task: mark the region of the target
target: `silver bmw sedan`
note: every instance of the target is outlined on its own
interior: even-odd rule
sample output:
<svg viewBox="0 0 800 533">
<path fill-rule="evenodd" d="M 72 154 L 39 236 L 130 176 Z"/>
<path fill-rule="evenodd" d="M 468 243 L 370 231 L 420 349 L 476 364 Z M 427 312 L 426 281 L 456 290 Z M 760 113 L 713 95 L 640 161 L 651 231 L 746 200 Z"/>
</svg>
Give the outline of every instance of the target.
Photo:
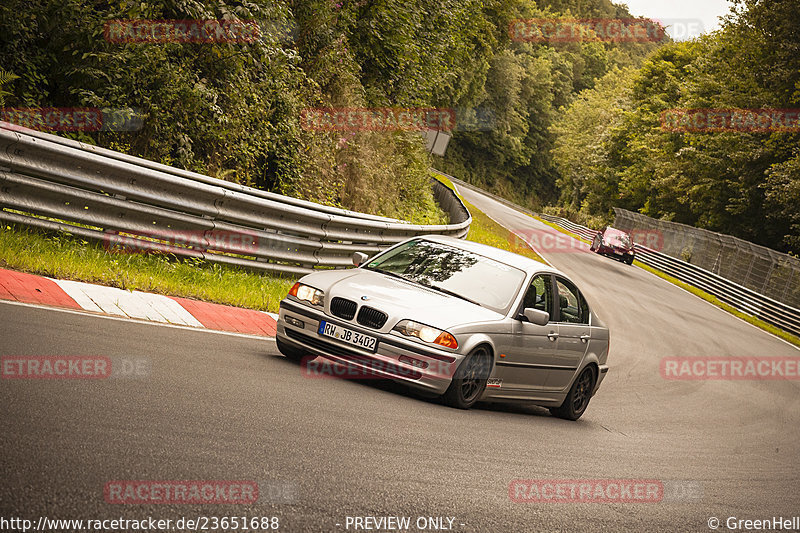
<svg viewBox="0 0 800 533">
<path fill-rule="evenodd" d="M 527 402 L 547 407 L 555 416 L 576 421 L 583 413 L 608 371 L 609 331 L 591 310 L 582 293 L 566 275 L 542 263 L 489 246 L 443 236 L 428 236 L 409 239 L 369 259 L 363 254 L 354 254 L 355 269 L 320 271 L 301 277 L 281 303 L 277 329 L 277 347 L 286 358 L 306 364 L 318 356 L 371 376 L 395 380 L 442 396 L 446 404 L 465 409 L 480 401 Z"/>
</svg>

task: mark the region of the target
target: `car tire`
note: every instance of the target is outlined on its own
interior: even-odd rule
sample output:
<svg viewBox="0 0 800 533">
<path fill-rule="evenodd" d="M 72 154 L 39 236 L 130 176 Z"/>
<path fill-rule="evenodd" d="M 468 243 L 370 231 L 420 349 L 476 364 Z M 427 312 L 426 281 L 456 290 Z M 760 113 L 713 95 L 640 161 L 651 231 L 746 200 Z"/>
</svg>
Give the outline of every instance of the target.
<svg viewBox="0 0 800 533">
<path fill-rule="evenodd" d="M 292 361 L 298 363 L 305 358 L 308 361 L 312 360 L 316 357 L 308 354 L 304 350 L 295 347 L 282 341 L 280 338 L 276 338 L 277 348 L 283 356 Z"/>
<path fill-rule="evenodd" d="M 634 261 L 634 257 L 633 256 L 629 256 L 625 261 L 628 265 L 632 265 L 633 261 Z"/>
<path fill-rule="evenodd" d="M 592 395 L 596 379 L 594 368 L 590 366 L 584 369 L 575 381 L 561 406 L 548 408 L 552 415 L 556 417 L 573 421 L 578 420 L 587 408 Z"/>
<path fill-rule="evenodd" d="M 485 389 L 492 367 L 492 355 L 487 346 L 480 346 L 472 351 L 462 362 L 455 374 L 447 390 L 442 397 L 447 405 L 461 409 L 468 409 L 478 401 Z"/>
</svg>

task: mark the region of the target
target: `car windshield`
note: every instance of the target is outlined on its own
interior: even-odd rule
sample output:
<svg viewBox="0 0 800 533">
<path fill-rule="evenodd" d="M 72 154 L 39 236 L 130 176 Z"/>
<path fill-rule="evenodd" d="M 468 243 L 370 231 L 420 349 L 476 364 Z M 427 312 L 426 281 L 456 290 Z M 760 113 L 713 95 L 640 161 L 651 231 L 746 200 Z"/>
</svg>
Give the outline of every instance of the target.
<svg viewBox="0 0 800 533">
<path fill-rule="evenodd" d="M 525 277 L 524 271 L 487 257 L 454 247 L 439 243 L 425 240 L 412 240 L 387 252 L 366 264 L 367 269 L 383 272 L 468 301 L 504 314 L 509 308 Z"/>
<path fill-rule="evenodd" d="M 612 240 L 619 241 L 622 245 L 626 246 L 630 246 L 630 239 L 627 233 L 611 233 L 606 237 Z"/>
</svg>

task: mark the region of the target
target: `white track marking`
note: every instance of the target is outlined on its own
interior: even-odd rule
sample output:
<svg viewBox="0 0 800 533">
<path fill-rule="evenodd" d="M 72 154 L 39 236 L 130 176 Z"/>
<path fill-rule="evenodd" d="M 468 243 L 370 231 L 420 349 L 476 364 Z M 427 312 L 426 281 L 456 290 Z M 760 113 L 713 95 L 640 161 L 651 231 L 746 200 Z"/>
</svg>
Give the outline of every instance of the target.
<svg viewBox="0 0 800 533">
<path fill-rule="evenodd" d="M 159 322 L 145 321 L 139 319 L 116 316 L 82 310 L 68 309 L 38 304 L 33 304 L 7 300 L 0 300 L 0 305 L 4 304 L 38 309 L 106 320 L 111 320 L 158 327 L 172 328 L 181 330 L 230 336 L 269 342 L 274 342 L 274 337 L 247 334 L 197 327 Z"/>
<path fill-rule="evenodd" d="M 204 328 L 201 323 L 177 302 L 166 296 L 135 291 L 128 291 L 116 288 L 65 280 L 53 280 L 57 284 L 85 310 L 102 312 L 113 315 L 132 318 Z"/>
</svg>

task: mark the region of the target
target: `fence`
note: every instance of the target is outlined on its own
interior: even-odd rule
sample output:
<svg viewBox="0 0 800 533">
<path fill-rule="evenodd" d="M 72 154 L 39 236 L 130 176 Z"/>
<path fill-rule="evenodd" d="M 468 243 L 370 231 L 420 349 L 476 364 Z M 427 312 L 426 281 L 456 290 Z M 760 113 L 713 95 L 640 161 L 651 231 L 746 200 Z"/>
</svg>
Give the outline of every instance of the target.
<svg viewBox="0 0 800 533">
<path fill-rule="evenodd" d="M 747 314 L 758 318 L 767 323 L 791 333 L 800 336 L 800 309 L 774 299 L 727 279 L 716 273 L 672 256 L 649 248 L 639 243 L 635 243 L 636 255 L 637 260 L 715 296 L 720 300 Z M 561 218 L 548 215 L 538 215 L 542 218 L 589 240 L 595 235 L 597 231 Z M 621 210 L 615 209 L 617 216 L 613 227 L 627 231 L 638 229 L 656 229 L 641 226 L 635 227 L 627 226 L 625 220 L 618 215 Z M 664 234 L 665 249 L 672 245 L 665 245 L 670 238 Z M 632 236 L 636 239 L 637 233 L 633 231 Z"/>
<path fill-rule="evenodd" d="M 692 256 L 692 263 L 652 249 L 638 243 L 635 246 L 638 260 L 648 265 L 715 296 L 722 301 L 745 313 L 756 317 L 781 329 L 800 336 L 800 311 L 797 307 L 762 294 L 757 291 L 725 278 L 720 273 L 728 272 L 721 266 L 716 273 L 693 263 L 697 256 Z M 563 218 L 544 214 L 536 214 L 505 199 L 489 193 L 453 177 L 449 177 L 455 184 L 481 192 L 510 207 L 550 222 L 587 240 L 591 241 L 598 231 L 575 223 Z M 616 214 L 615 227 L 628 231 L 636 229 L 662 229 L 657 227 L 628 225 L 624 213 L 636 214 L 620 209 L 615 209 Z M 800 271 L 788 275 L 787 284 L 781 293 L 796 294 L 800 287 Z M 766 250 L 782 261 L 797 261 L 794 258 L 736 239 L 741 245 Z M 679 249 L 683 252 L 684 246 L 668 242 L 672 239 L 666 231 L 663 237 L 665 250 Z M 748 268 L 749 278 L 753 279 L 753 273 L 758 271 L 754 261 L 749 259 L 754 268 Z M 635 241 L 639 234 L 647 236 L 653 234 L 646 232 L 632 232 Z M 784 271 L 782 267 L 776 265 L 773 269 L 773 273 Z M 726 256 L 718 254 L 721 261 Z"/>
<path fill-rule="evenodd" d="M 659 232 L 663 238 L 661 253 L 679 259 L 713 273 L 770 298 L 794 307 L 800 307 L 800 259 L 733 237 L 677 223 L 655 219 L 615 207 L 615 227 L 626 231 L 637 230 L 654 230 Z"/>
<path fill-rule="evenodd" d="M 451 217 L 448 225 L 416 225 L 393 219 L 324 206 L 251 188 L 48 134 L 28 130 L 0 121 L 0 221 L 49 230 L 67 231 L 82 238 L 103 242 L 115 249 L 139 251 L 156 250 L 220 263 L 294 275 L 307 273 L 316 268 L 338 268 L 350 266 L 352 254 L 357 251 L 372 255 L 408 237 L 427 234 L 443 234 L 464 238 L 471 223 L 471 215 L 455 194 L 437 180 L 432 180 L 434 196 Z"/>
</svg>

